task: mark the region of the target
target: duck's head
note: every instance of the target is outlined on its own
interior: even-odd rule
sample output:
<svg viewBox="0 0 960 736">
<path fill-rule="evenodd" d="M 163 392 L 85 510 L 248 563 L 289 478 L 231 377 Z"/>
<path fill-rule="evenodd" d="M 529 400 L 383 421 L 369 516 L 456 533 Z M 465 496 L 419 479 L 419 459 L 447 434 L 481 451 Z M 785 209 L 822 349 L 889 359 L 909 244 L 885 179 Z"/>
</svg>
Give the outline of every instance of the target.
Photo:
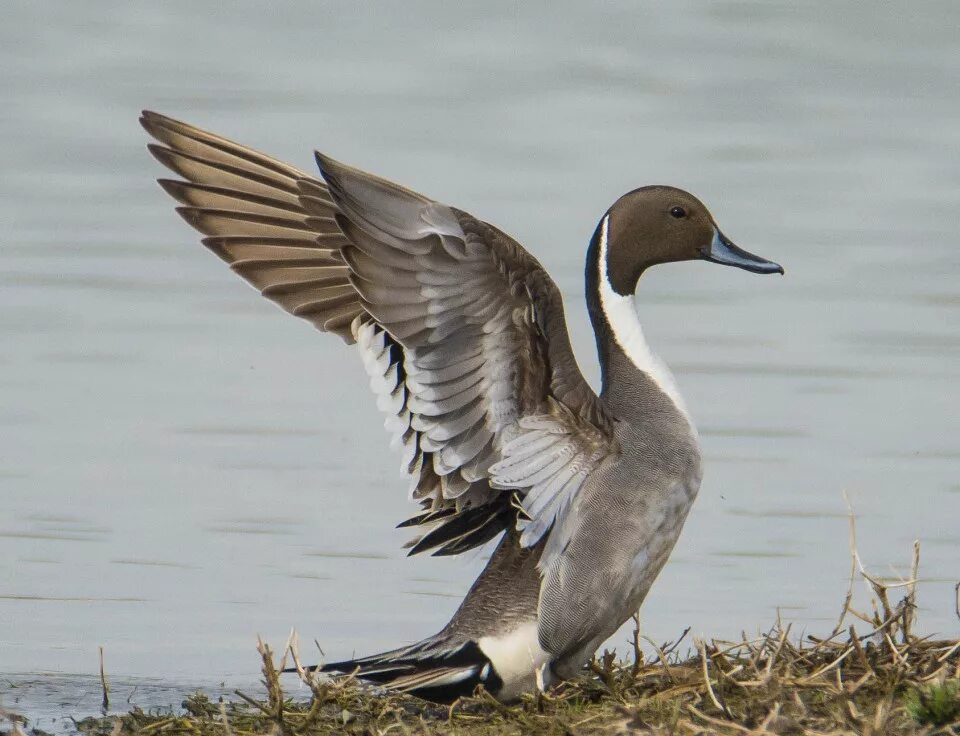
<svg viewBox="0 0 960 736">
<path fill-rule="evenodd" d="M 639 278 L 646 268 L 661 263 L 695 260 L 703 260 L 737 267 L 760 274 L 783 273 L 783 267 L 741 249 L 723 235 L 706 206 L 688 192 L 670 186 L 648 186 L 627 193 L 614 203 L 601 223 L 599 234 L 605 227 L 607 278 L 614 290 L 621 295 L 633 294 Z"/>
</svg>

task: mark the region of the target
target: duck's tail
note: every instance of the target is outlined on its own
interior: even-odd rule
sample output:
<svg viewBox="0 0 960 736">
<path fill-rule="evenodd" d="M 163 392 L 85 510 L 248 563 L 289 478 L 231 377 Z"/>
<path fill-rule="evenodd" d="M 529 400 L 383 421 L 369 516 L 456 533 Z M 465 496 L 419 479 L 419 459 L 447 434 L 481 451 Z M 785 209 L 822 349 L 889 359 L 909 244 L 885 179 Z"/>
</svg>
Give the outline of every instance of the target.
<svg viewBox="0 0 960 736">
<path fill-rule="evenodd" d="M 511 528 L 504 536 L 484 570 L 473 585 L 453 618 L 438 634 L 411 645 L 383 653 L 321 665 L 309 669 L 327 673 L 352 674 L 361 679 L 436 702 L 447 703 L 472 694 L 479 684 L 500 700 L 511 700 L 535 686 L 535 671 L 549 659 L 538 642 L 536 619 L 540 580 L 536 565 L 541 551 L 539 546 L 533 549 L 521 548 L 517 533 Z"/>
<path fill-rule="evenodd" d="M 493 694 L 499 692 L 503 684 L 490 659 L 473 640 L 455 640 L 441 634 L 410 646 L 379 654 L 322 665 L 316 668 L 320 672 L 354 675 L 360 679 L 379 684 L 392 690 L 407 693 L 438 703 L 449 703 L 460 697 L 472 695 L 480 684 Z"/>
</svg>

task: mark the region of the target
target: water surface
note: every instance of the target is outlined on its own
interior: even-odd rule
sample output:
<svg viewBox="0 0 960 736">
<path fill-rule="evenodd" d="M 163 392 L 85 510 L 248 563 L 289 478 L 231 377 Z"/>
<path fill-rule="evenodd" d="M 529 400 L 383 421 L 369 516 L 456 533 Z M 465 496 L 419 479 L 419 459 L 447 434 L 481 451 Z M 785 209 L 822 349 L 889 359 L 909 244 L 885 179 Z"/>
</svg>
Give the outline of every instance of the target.
<svg viewBox="0 0 960 736">
<path fill-rule="evenodd" d="M 515 235 L 548 267 L 564 291 L 575 349 L 591 381 L 597 368 L 582 299 L 582 258 L 595 222 L 614 198 L 641 183 L 671 183 L 699 193 L 735 241 L 786 266 L 782 280 L 702 264 L 662 267 L 643 278 L 637 302 L 651 342 L 672 367 L 702 432 L 706 458 L 704 486 L 680 542 L 643 610 L 644 629 L 656 640 L 671 639 L 685 627 L 719 637 L 768 625 L 781 609 L 804 630 L 829 630 L 846 590 L 848 544 L 843 491 L 860 512 L 860 554 L 879 574 L 903 569 L 914 538 L 923 539 L 922 630 L 957 635 L 952 586 L 958 570 L 958 433 L 960 113 L 957 3 L 675 3 L 661 9 L 630 3 L 483 4 L 482 9 L 437 2 L 233 4 L 31 3 L 23 0 L 0 9 L 0 224 L 0 699 L 34 715 L 89 706 L 5 684 L 41 681 L 56 694 L 96 673 L 99 644 L 114 678 L 150 678 L 170 688 L 256 679 L 255 635 L 281 646 L 291 627 L 335 658 L 412 641 L 442 626 L 484 561 L 482 552 L 459 559 L 405 559 L 396 523 L 412 511 L 356 356 L 335 339 L 275 310 L 202 249 L 152 179 L 164 172 L 147 156 L 136 117 L 142 106 L 179 116 L 309 169 L 313 147 L 473 212 Z"/>
</svg>

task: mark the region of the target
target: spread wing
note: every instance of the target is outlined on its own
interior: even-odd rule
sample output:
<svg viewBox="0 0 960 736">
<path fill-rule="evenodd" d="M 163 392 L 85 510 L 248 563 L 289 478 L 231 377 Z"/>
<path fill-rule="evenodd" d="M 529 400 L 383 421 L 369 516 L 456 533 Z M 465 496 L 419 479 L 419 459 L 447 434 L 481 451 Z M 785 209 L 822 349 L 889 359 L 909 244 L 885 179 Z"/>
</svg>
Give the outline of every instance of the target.
<svg viewBox="0 0 960 736">
<path fill-rule="evenodd" d="M 534 545 L 563 515 L 587 474 L 616 449 L 609 417 L 577 367 L 567 335 L 560 292 L 539 263 L 506 234 L 468 214 L 317 154 L 323 181 L 239 145 L 155 113 L 144 113 L 141 123 L 162 145 L 151 145 L 152 154 L 187 181 L 160 180 L 165 189 L 184 205 L 177 210 L 205 236 L 203 243 L 282 308 L 357 344 L 388 428 L 403 451 L 403 469 L 411 476 L 410 495 L 422 504 L 423 512 L 404 524 L 424 527 L 411 552 L 434 549 L 436 554 L 455 554 L 487 541 L 519 518 L 524 545 Z"/>
<path fill-rule="evenodd" d="M 358 296 L 349 282 L 348 270 L 338 252 L 348 242 L 333 220 L 336 209 L 325 188 L 320 184 L 309 197 L 301 194 L 298 182 L 308 174 L 250 149 L 194 127 L 145 110 L 140 120 L 145 130 L 161 144 L 149 144 L 149 151 L 164 165 L 185 180 L 159 179 L 161 186 L 182 205 L 176 210 L 188 223 L 204 235 L 203 244 L 229 264 L 231 268 L 285 310 L 310 321 L 319 329 L 334 332 L 352 343 L 351 322 L 362 313 Z"/>
</svg>

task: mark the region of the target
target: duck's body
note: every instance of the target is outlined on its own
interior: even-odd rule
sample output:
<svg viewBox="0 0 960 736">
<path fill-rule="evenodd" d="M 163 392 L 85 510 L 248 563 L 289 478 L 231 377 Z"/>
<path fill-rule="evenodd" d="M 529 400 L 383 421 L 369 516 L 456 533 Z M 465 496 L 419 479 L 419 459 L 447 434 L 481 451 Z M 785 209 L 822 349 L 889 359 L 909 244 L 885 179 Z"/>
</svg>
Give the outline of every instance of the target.
<svg viewBox="0 0 960 736">
<path fill-rule="evenodd" d="M 688 193 L 669 187 L 648 187 L 623 195 L 601 219 L 588 250 L 586 268 L 587 300 L 600 358 L 603 388 L 597 396 L 581 376 L 569 344 L 559 291 L 542 267 L 508 235 L 467 214 L 317 154 L 324 182 L 229 141 L 153 113 L 144 113 L 143 126 L 164 145 L 150 147 L 156 157 L 189 181 L 160 181 L 184 206 L 179 212 L 206 236 L 204 243 L 283 308 L 357 344 L 388 427 L 403 450 L 403 468 L 411 476 L 411 494 L 425 509 L 405 525 L 423 527 L 411 550 L 453 555 L 504 534 L 495 554 L 448 625 L 434 637 L 396 651 L 324 666 L 436 700 L 452 700 L 482 684 L 502 701 L 578 672 L 600 644 L 637 610 L 675 543 L 701 482 L 698 436 L 669 371 L 647 347 L 631 298 L 646 267 L 669 261 L 706 259 L 768 274 L 782 268 L 738 249 L 722 236 L 704 206 Z"/>
</svg>

